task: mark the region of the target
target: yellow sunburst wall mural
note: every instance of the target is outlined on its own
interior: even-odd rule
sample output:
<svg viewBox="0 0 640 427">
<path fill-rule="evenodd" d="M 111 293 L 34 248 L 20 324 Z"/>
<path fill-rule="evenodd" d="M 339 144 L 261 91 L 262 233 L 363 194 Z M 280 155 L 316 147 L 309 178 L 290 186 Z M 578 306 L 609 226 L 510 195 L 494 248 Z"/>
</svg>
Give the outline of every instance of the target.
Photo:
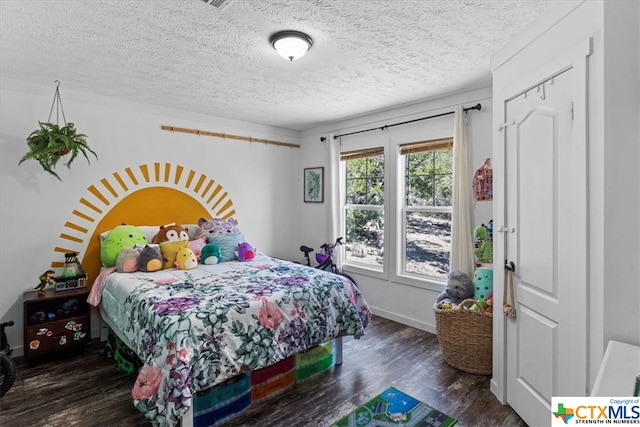
<svg viewBox="0 0 640 427">
<path fill-rule="evenodd" d="M 64 254 L 68 252 L 77 252 L 88 278 L 89 285 L 93 283 L 101 268 L 99 234 L 121 224 L 142 225 L 163 225 L 174 222 L 178 224 L 192 224 L 202 217 L 207 218 L 218 217 L 226 219 L 234 215 L 233 203 L 228 194 L 215 180 L 193 170 L 187 170 L 184 166 L 167 163 L 153 163 L 125 168 L 123 172 L 116 172 L 110 177 L 101 179 L 99 184 L 92 185 L 87 189 L 88 193 L 79 199 L 79 207 L 71 212 L 71 219 L 64 224 L 64 231 L 59 235 L 60 243 L 54 249 L 56 257 L 51 264 L 52 269 L 62 267 L 64 263 Z"/>
</svg>

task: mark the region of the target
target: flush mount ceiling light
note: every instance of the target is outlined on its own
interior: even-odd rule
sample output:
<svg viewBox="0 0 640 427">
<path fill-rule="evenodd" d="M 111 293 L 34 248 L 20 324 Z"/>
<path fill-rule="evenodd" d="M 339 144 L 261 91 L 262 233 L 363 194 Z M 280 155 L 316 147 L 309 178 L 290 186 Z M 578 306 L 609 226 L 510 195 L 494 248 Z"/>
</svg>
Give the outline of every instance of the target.
<svg viewBox="0 0 640 427">
<path fill-rule="evenodd" d="M 312 45 L 313 43 L 311 37 L 304 33 L 298 31 L 288 30 L 286 31 L 281 31 L 274 34 L 270 37 L 270 42 L 273 47 L 282 57 L 291 61 L 298 59 L 305 55 Z"/>
</svg>

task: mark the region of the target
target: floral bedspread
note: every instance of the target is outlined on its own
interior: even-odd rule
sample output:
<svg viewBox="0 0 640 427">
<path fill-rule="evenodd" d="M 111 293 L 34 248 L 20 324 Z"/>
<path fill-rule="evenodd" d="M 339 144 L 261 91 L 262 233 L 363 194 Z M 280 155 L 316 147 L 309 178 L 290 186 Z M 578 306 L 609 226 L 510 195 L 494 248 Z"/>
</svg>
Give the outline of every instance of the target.
<svg viewBox="0 0 640 427">
<path fill-rule="evenodd" d="M 250 262 L 233 261 L 216 265 L 200 265 L 194 270 L 164 270 L 152 273 L 112 273 L 107 278 L 102 295 L 101 310 L 108 315 L 112 326 L 140 357 L 145 364 L 139 373 L 132 394 L 135 406 L 156 426 L 174 426 L 189 409 L 194 394 L 226 380 L 242 372 L 267 367 L 300 351 L 341 336 L 361 337 L 371 318 L 370 309 L 357 287 L 344 277 L 302 265 L 258 255 Z"/>
</svg>

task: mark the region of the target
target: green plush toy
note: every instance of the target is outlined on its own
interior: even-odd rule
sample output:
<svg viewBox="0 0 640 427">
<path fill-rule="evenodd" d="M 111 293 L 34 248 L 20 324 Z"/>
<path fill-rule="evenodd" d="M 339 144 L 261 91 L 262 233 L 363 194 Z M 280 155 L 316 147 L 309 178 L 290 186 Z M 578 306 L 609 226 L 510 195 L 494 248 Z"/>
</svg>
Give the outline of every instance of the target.
<svg viewBox="0 0 640 427">
<path fill-rule="evenodd" d="M 199 263 L 209 265 L 213 265 L 218 263 L 221 259 L 220 248 L 218 244 L 214 243 L 207 243 L 202 249 L 200 256 Z"/>
<path fill-rule="evenodd" d="M 477 242 L 477 246 L 474 250 L 475 255 L 479 263 L 488 263 L 492 262 L 493 256 L 493 249 L 492 244 L 487 227 L 483 223 L 474 229 L 474 236 Z"/>
<path fill-rule="evenodd" d="M 106 267 L 114 267 L 116 264 L 117 258 L 123 248 L 130 248 L 137 244 L 144 246 L 148 243 L 142 230 L 135 226 L 131 225 L 119 225 L 114 228 L 105 238 L 101 246 L 100 253 L 102 264 Z"/>
</svg>

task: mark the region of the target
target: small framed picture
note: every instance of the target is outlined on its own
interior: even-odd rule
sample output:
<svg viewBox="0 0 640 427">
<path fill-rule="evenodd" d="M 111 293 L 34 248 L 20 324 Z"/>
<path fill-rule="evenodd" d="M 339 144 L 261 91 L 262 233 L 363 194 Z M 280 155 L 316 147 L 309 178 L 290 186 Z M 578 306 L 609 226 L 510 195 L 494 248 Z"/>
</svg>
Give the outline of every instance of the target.
<svg viewBox="0 0 640 427">
<path fill-rule="evenodd" d="M 324 167 L 317 167 L 313 168 L 304 168 L 304 202 L 323 203 L 324 199 Z"/>
</svg>

